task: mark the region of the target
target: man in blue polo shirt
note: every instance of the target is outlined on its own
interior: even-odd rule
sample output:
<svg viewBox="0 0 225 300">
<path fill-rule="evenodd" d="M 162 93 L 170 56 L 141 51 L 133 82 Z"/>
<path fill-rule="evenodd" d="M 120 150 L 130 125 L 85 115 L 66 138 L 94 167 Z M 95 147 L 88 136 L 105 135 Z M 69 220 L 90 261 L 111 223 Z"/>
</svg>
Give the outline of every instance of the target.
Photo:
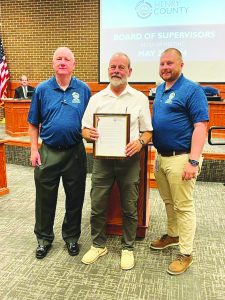
<svg viewBox="0 0 225 300">
<path fill-rule="evenodd" d="M 153 143 L 157 151 L 154 172 L 160 194 L 164 202 L 167 215 L 167 233 L 157 240 L 153 241 L 150 245 L 151 249 L 161 250 L 174 245 L 179 245 L 180 253 L 175 260 L 169 266 L 167 272 L 174 275 L 182 274 L 192 264 L 193 260 L 192 254 L 196 223 L 195 209 L 193 201 L 193 193 L 197 175 L 199 174 L 202 163 L 202 153 L 207 131 L 208 113 L 208 109 L 207 100 L 202 88 L 197 84 L 185 78 L 182 73 L 183 63 L 182 55 L 180 51 L 174 48 L 169 48 L 163 52 L 160 58 L 160 65 L 159 72 L 161 77 L 165 82 L 160 85 L 157 89 L 153 107 Z"/>
<path fill-rule="evenodd" d="M 62 236 L 66 244 L 69 254 L 73 256 L 79 254 L 79 249 L 78 240 L 80 236 L 81 228 L 81 217 L 84 198 L 86 175 L 86 155 L 81 134 L 81 121 L 91 94 L 87 85 L 73 76 L 73 72 L 75 67 L 75 59 L 71 50 L 65 47 L 60 47 L 55 52 L 53 56 L 53 68 L 55 72 L 55 76 L 50 79 L 43 82 L 36 88 L 32 100 L 28 118 L 31 141 L 31 162 L 34 169 L 36 192 L 36 196 L 35 217 L 36 219 L 34 231 L 37 237 L 38 245 L 36 252 L 36 258 L 41 259 L 45 257 L 51 247 L 54 237 L 53 229 L 56 207 L 59 183 L 61 177 L 64 188 L 66 197 L 65 214 L 62 226 Z M 42 141 L 40 149 L 38 151 L 38 142 L 39 134 Z"/>
</svg>

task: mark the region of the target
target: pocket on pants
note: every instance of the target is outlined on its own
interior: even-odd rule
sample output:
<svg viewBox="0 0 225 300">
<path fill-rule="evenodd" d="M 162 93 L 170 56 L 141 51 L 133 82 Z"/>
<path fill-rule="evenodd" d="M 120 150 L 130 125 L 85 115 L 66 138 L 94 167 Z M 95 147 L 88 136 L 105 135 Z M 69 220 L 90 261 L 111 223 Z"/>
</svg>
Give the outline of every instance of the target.
<svg viewBox="0 0 225 300">
<path fill-rule="evenodd" d="M 42 144 L 39 150 L 40 157 L 41 161 L 41 165 L 39 166 L 35 166 L 38 168 L 43 168 L 46 164 L 48 156 L 48 148 L 43 144 Z"/>
</svg>

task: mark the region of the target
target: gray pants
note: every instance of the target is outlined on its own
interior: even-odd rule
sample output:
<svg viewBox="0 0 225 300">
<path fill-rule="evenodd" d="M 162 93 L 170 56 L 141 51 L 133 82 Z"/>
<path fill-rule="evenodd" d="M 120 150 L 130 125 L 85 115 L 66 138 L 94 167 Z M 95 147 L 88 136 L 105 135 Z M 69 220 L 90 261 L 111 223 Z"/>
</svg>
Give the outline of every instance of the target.
<svg viewBox="0 0 225 300">
<path fill-rule="evenodd" d="M 94 247 L 105 247 L 106 241 L 106 214 L 109 197 L 113 185 L 116 179 L 119 188 L 122 212 L 123 224 L 122 249 L 128 249 L 132 250 L 134 247 L 134 243 L 136 235 L 137 223 L 137 203 L 139 192 L 140 162 L 140 157 L 138 153 L 132 157 L 123 160 L 105 159 L 94 159 L 92 178 L 91 201 L 91 233 Z"/>
<path fill-rule="evenodd" d="M 54 236 L 53 228 L 57 201 L 58 190 L 60 179 L 61 177 L 66 196 L 65 205 L 65 214 L 62 226 L 62 235 L 65 242 L 75 242 L 79 239 L 81 231 L 81 219 L 85 188 L 86 174 L 86 155 L 83 143 L 82 141 L 80 144 L 70 149 L 64 150 L 56 150 L 44 144 L 42 144 L 39 152 L 41 157 L 42 165 L 36 167 L 34 172 L 36 189 L 36 200 L 35 215 L 36 221 L 34 231 L 37 237 L 38 243 L 44 245 L 52 243 Z"/>
</svg>

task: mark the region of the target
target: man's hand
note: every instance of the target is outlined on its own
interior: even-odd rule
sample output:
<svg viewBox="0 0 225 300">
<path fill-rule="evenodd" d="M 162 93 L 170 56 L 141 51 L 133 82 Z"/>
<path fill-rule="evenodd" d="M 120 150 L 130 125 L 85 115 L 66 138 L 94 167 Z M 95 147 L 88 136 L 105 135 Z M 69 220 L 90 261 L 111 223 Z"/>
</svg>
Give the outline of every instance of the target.
<svg viewBox="0 0 225 300">
<path fill-rule="evenodd" d="M 41 160 L 40 155 L 38 151 L 39 150 L 31 150 L 31 155 L 30 160 L 33 167 L 38 166 L 36 165 L 40 166 L 41 164 Z"/>
<path fill-rule="evenodd" d="M 91 142 L 95 141 L 99 138 L 99 134 L 96 128 L 92 127 L 93 128 L 86 128 L 82 129 L 82 137 L 89 142 Z"/>
<path fill-rule="evenodd" d="M 126 145 L 126 151 L 125 149 L 126 156 L 133 156 L 135 153 L 140 152 L 141 148 L 142 150 L 142 145 L 139 140 L 135 140 L 133 141 L 132 141 Z"/>
<path fill-rule="evenodd" d="M 37 165 L 41 165 L 41 161 L 39 152 L 38 151 L 38 144 L 39 130 L 39 126 L 36 126 L 30 123 L 29 124 L 29 131 L 31 142 L 31 153 L 30 160 L 33 167 L 35 167 Z"/>
<path fill-rule="evenodd" d="M 198 166 L 193 166 L 189 163 L 187 163 L 184 168 L 184 170 L 182 174 L 182 180 L 190 180 L 194 178 L 197 178 L 198 170 Z"/>
</svg>

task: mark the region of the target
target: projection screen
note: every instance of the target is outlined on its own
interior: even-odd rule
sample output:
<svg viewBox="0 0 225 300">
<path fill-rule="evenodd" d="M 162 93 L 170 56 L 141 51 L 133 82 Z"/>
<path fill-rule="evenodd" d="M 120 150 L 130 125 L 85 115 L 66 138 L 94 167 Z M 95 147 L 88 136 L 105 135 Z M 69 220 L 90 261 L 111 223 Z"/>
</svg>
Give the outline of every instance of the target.
<svg viewBox="0 0 225 300">
<path fill-rule="evenodd" d="M 162 51 L 170 47 L 178 48 L 182 52 L 184 60 L 184 67 L 183 71 L 186 77 L 199 82 L 225 82 L 225 1 L 221 0 L 210 1 L 208 0 L 198 0 L 190 1 L 180 0 L 176 1 L 126 0 L 100 0 L 100 12 L 99 61 L 99 82 L 108 82 L 108 76 L 107 72 L 108 62 L 111 55 L 116 52 L 125 52 L 131 59 L 133 71 L 129 81 L 133 83 L 139 83 L 156 82 L 159 78 L 158 74 L 159 58 Z"/>
</svg>

